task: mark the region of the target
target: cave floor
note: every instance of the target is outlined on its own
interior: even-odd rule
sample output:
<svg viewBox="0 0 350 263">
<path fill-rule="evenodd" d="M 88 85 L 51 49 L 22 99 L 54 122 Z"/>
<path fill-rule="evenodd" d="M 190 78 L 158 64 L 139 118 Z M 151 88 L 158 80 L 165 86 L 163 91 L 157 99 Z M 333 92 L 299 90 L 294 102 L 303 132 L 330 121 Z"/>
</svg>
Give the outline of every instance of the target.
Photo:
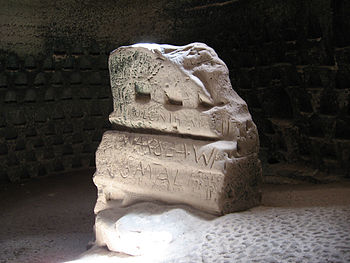
<svg viewBox="0 0 350 263">
<path fill-rule="evenodd" d="M 270 234 L 261 239 L 253 238 L 254 243 L 245 242 L 250 238 L 237 239 L 236 247 L 232 247 L 232 242 L 220 242 L 220 240 L 231 240 L 222 238 L 233 230 L 213 230 L 211 241 L 205 244 L 204 251 L 214 251 L 209 255 L 201 254 L 202 262 L 261 262 L 261 253 L 269 253 L 263 262 L 350 262 L 350 181 L 329 184 L 273 185 L 264 185 L 262 206 L 245 212 L 227 215 L 216 220 L 222 221 L 222 225 L 233 228 L 239 223 L 240 227 L 237 231 L 241 234 L 245 229 L 249 229 L 243 236 L 252 237 L 258 232 Z M 93 230 L 94 218 L 93 209 L 96 198 L 96 189 L 91 180 L 93 171 L 85 171 L 51 176 L 46 178 L 40 178 L 19 184 L 0 185 L 0 203 L 1 207 L 0 226 L 0 263 L 11 262 L 44 262 L 64 262 L 73 260 L 86 251 L 88 245 L 93 239 Z M 111 259 L 107 252 L 99 250 L 100 255 Z M 175 262 L 197 262 L 189 259 L 183 258 Z M 275 226 L 271 228 L 271 224 L 263 225 L 273 221 Z M 260 232 L 262 228 L 266 228 L 268 232 Z M 215 251 L 218 247 L 222 248 L 221 252 Z M 126 261 L 125 255 L 119 261 Z M 287 243 L 288 239 L 296 241 Z M 282 238 L 283 234 L 289 238 Z M 326 244 L 330 240 L 330 247 Z M 260 223 L 263 227 L 257 228 Z M 291 253 L 282 253 L 287 250 Z M 303 256 L 298 258 L 298 253 Z M 226 254 L 222 253 L 226 248 Z M 218 253 L 217 259 L 214 253 Z M 90 262 L 99 262 L 94 260 Z M 114 260 L 109 262 L 118 262 Z"/>
</svg>

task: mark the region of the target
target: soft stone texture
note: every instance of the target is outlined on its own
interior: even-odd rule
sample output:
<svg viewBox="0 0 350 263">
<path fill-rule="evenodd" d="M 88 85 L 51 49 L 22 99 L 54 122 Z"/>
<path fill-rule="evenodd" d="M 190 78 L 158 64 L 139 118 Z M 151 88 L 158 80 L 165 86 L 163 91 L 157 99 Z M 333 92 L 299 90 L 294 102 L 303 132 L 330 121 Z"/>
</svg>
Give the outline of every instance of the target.
<svg viewBox="0 0 350 263">
<path fill-rule="evenodd" d="M 98 231 L 104 234 L 113 233 L 113 238 L 125 244 L 133 240 L 138 240 L 129 244 L 127 251 L 143 255 L 136 257 L 129 257 L 119 253 L 113 253 L 104 248 L 96 247 L 74 263 L 82 262 L 145 263 L 192 263 L 203 262 L 207 263 L 256 262 L 301 262 L 305 263 L 334 262 L 350 262 L 350 204 L 341 206 L 301 207 L 259 207 L 239 213 L 233 213 L 217 218 L 204 218 L 195 211 L 177 207 L 169 207 L 148 203 L 141 203 L 128 208 L 127 215 L 119 220 L 111 214 L 103 214 L 111 221 L 98 227 Z M 155 231 L 153 238 L 148 239 L 149 243 L 142 242 L 142 238 Z M 116 226 L 123 231 L 116 235 Z M 131 235 L 138 236 L 139 239 L 130 239 Z M 172 237 L 171 242 L 164 237 Z M 156 247 L 159 242 L 162 246 Z"/>
<path fill-rule="evenodd" d="M 233 91 L 229 79 L 227 67 L 218 57 L 214 50 L 202 43 L 195 43 L 179 47 L 166 45 L 142 44 L 119 48 L 110 54 L 109 65 L 114 106 L 114 110 L 110 115 L 110 120 L 117 130 L 105 132 L 96 154 L 96 170 L 94 181 L 98 189 L 98 199 L 95 207 L 97 244 L 106 244 L 112 250 L 136 255 L 140 252 L 123 248 L 123 242 L 118 245 L 100 231 L 101 227 L 111 220 L 105 217 L 107 209 L 113 209 L 117 200 L 122 201 L 120 205 L 126 206 L 142 201 L 161 201 L 174 204 L 186 204 L 203 211 L 215 214 L 224 214 L 249 208 L 259 204 L 261 197 L 259 189 L 261 178 L 261 165 L 257 156 L 259 145 L 257 129 L 250 116 L 246 103 Z"/>
<path fill-rule="evenodd" d="M 225 213 L 245 209 L 256 205 L 260 198 L 260 194 L 257 188 L 260 176 L 259 162 L 255 155 L 235 158 L 237 151 L 235 142 L 223 141 L 209 141 L 188 139 L 165 135 L 151 135 L 114 131 L 108 131 L 104 135 L 101 143 L 96 153 L 96 160 L 97 170 L 94 180 L 99 189 L 99 198 L 95 208 L 95 212 L 105 209 L 108 205 L 108 200 L 123 199 L 123 204 L 127 205 L 138 201 L 154 199 L 170 203 L 185 203 L 202 210 L 216 214 Z"/>
<path fill-rule="evenodd" d="M 140 128 L 175 134 L 181 134 L 225 140 L 232 140 L 237 142 L 239 155 L 244 156 L 258 151 L 258 135 L 256 127 L 251 118 L 246 104 L 231 87 L 229 78 L 228 69 L 222 60 L 217 55 L 214 50 L 202 43 L 194 43 L 182 47 L 166 45 L 143 44 L 119 48 L 110 54 L 109 65 L 114 106 L 114 110 L 110 117 L 110 121 L 115 124 L 132 128 Z"/>
</svg>

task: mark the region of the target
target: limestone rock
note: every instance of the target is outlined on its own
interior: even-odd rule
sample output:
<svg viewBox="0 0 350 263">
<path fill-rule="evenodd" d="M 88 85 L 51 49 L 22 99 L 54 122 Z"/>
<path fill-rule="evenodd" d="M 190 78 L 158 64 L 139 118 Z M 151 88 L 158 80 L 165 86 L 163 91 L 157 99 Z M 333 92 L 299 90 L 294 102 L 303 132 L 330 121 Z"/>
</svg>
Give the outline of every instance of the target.
<svg viewBox="0 0 350 263">
<path fill-rule="evenodd" d="M 188 205 L 199 210 L 217 215 L 248 209 L 259 204 L 261 198 L 259 188 L 261 177 L 261 166 L 258 157 L 259 143 L 257 129 L 251 118 L 246 104 L 231 87 L 227 67 L 218 57 L 214 50 L 202 43 L 195 43 L 180 47 L 167 45 L 143 44 L 119 48 L 111 53 L 109 60 L 110 77 L 113 97 L 114 110 L 109 116 L 115 130 L 106 132 L 96 153 L 96 170 L 94 181 L 98 189 L 98 199 L 95 207 L 96 219 L 95 227 L 98 245 L 107 245 L 110 250 L 137 255 L 142 253 L 142 248 L 139 252 L 136 247 L 141 247 L 147 250 L 148 229 L 141 233 L 133 233 L 134 225 L 126 231 L 123 227 L 127 223 L 119 224 L 117 212 L 120 205 L 125 207 L 144 201 L 158 201 L 178 205 Z M 170 243 L 173 237 L 159 230 L 149 243 Z M 125 246 L 125 236 L 138 243 L 145 241 L 141 246 Z"/>
<path fill-rule="evenodd" d="M 224 63 L 217 55 L 213 49 L 201 43 L 194 43 L 182 47 L 166 45 L 143 44 L 119 48 L 111 53 L 109 61 L 110 78 L 114 105 L 114 109 L 109 118 L 112 123 L 118 126 L 124 126 L 136 129 L 148 129 L 166 133 L 190 135 L 197 137 L 204 137 L 217 140 L 231 140 L 238 143 L 238 152 L 243 156 L 258 151 L 258 136 L 256 127 L 251 118 L 246 104 L 231 87 L 228 69 Z"/>
<path fill-rule="evenodd" d="M 175 245 L 184 244 L 184 241 L 192 243 L 196 243 L 201 230 L 207 226 L 207 220 L 211 220 L 215 217 L 190 208 L 179 205 L 173 206 L 145 202 L 137 204 L 124 208 L 117 201 L 112 208 L 101 211 L 96 218 L 95 230 L 96 234 L 96 245 L 101 247 L 106 245 L 110 251 L 121 251 L 126 254 L 131 255 L 155 256 L 159 257 L 162 252 L 166 251 Z M 185 252 L 182 246 L 181 253 Z M 145 262 L 154 262 L 154 260 L 150 260 Z"/>
<path fill-rule="evenodd" d="M 123 204 L 127 205 L 144 200 L 158 200 L 170 203 L 184 203 L 205 211 L 216 214 L 222 214 L 245 209 L 254 206 L 259 202 L 260 196 L 258 189 L 258 184 L 260 180 L 260 163 L 255 153 L 242 157 L 237 154 L 237 143 L 233 141 L 211 141 L 197 140 L 166 135 L 152 135 L 115 131 L 108 131 L 103 136 L 102 141 L 96 153 L 96 163 L 97 169 L 94 180 L 99 189 L 98 199 L 95 209 L 96 213 L 108 207 L 108 200 L 123 200 Z"/>
</svg>

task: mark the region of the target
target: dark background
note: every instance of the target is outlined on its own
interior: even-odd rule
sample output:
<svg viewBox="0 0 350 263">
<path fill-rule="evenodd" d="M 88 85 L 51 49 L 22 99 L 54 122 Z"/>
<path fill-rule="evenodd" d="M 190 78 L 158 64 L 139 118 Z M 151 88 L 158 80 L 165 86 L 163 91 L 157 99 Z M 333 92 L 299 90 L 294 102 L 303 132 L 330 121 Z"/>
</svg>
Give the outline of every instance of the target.
<svg viewBox="0 0 350 263">
<path fill-rule="evenodd" d="M 127 0 L 58 0 L 54 1 L 34 0 L 0 0 L 0 183 L 19 181 L 51 174 L 94 167 L 94 154 L 104 131 L 110 128 L 108 116 L 112 109 L 112 104 L 107 63 L 109 53 L 117 47 L 138 42 L 151 42 L 183 45 L 192 42 L 203 42 L 214 48 L 220 57 L 229 67 L 232 86 L 247 103 L 259 131 L 261 147 L 260 153 L 265 183 L 328 182 L 350 176 L 350 0 L 248 0 L 214 1 L 192 0 L 169 1 Z"/>
</svg>

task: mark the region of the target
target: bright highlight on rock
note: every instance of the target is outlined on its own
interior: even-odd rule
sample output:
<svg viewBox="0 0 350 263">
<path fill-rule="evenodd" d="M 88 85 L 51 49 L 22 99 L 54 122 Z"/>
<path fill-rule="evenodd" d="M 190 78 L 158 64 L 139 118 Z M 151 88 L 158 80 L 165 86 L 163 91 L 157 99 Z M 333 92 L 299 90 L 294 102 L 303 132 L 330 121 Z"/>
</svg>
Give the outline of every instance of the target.
<svg viewBox="0 0 350 263">
<path fill-rule="evenodd" d="M 259 184 L 261 180 L 261 167 L 258 155 L 259 143 L 257 129 L 251 118 L 246 104 L 231 87 L 227 66 L 219 58 L 213 49 L 201 43 L 194 43 L 184 46 L 143 44 L 121 47 L 111 53 L 109 60 L 109 67 L 114 109 L 109 118 L 115 129 L 105 133 L 96 154 L 96 170 L 94 181 L 98 189 L 98 198 L 95 209 L 97 216 L 96 233 L 104 233 L 100 228 L 104 225 L 103 211 L 114 207 L 116 203 L 126 206 L 142 201 L 156 200 L 172 204 L 186 204 L 203 211 L 219 215 L 247 209 L 259 204 L 260 198 Z M 102 236 L 97 236 L 97 243 L 102 245 L 107 243 Z"/>
</svg>

